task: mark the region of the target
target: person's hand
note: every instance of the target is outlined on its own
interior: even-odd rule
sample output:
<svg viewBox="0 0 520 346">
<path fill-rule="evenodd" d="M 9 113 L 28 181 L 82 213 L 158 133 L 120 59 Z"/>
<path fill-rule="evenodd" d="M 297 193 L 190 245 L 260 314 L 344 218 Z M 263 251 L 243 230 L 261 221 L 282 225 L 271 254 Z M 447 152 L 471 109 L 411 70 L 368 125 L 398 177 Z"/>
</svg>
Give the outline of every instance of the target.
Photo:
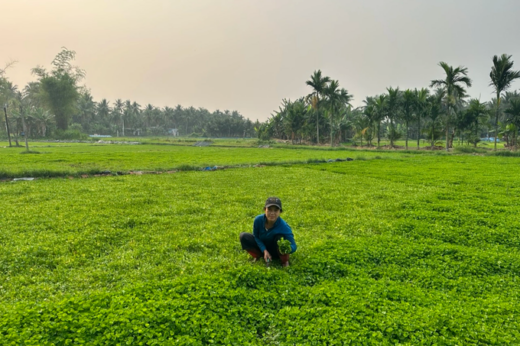
<svg viewBox="0 0 520 346">
<path fill-rule="evenodd" d="M 264 250 L 264 259 L 266 263 L 270 261 L 271 261 L 272 258 L 271 257 L 270 253 L 266 250 Z"/>
</svg>

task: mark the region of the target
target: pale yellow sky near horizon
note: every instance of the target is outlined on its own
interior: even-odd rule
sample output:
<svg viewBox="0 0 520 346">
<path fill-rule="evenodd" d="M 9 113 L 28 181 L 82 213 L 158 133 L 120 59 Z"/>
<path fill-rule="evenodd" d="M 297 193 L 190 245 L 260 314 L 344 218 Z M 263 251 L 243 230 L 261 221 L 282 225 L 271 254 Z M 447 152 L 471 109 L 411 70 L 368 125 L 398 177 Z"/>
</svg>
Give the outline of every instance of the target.
<svg viewBox="0 0 520 346">
<path fill-rule="evenodd" d="M 519 20 L 520 2 L 512 0 L 438 0 L 434 1 L 416 0 L 323 0 L 319 2 L 303 0 L 193 0 L 189 1 L 83 0 L 0 0 L 0 65 L 12 60 L 19 61 L 6 75 L 21 88 L 34 78 L 30 73 L 31 68 L 40 65 L 47 67 L 63 46 L 76 51 L 76 64 L 87 72 L 85 83 L 97 101 L 105 98 L 112 102 L 117 98 L 134 100 L 142 105 L 200 107 L 212 110 L 236 110 L 253 120 L 266 120 L 283 98 L 297 98 L 310 92 L 305 82 L 315 69 L 320 69 L 354 95 L 354 105 L 360 105 L 365 97 L 384 92 L 386 87 L 415 88 L 427 87 L 431 80 L 444 77 L 442 71 L 437 65 L 439 61 L 468 67 L 474 86 L 469 90 L 470 96 L 490 100 L 492 89 L 488 86 L 492 55 L 505 53 L 512 54 L 520 70 Z"/>
</svg>

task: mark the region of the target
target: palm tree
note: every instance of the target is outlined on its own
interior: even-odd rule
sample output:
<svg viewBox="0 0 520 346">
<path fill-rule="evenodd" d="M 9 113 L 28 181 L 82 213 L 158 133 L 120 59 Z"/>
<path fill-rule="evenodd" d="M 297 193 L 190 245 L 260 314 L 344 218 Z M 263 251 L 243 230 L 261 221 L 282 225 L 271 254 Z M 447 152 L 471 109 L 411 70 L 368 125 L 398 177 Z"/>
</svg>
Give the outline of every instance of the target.
<svg viewBox="0 0 520 346">
<path fill-rule="evenodd" d="M 394 144 L 394 140 L 396 136 L 396 132 L 395 128 L 394 123 L 399 117 L 400 109 L 400 94 L 399 87 L 395 88 L 390 87 L 386 89 L 388 93 L 387 104 L 387 115 L 390 121 L 390 131 L 389 135 L 390 143 L 390 147 L 393 148 Z"/>
<path fill-rule="evenodd" d="M 142 124 L 141 117 L 141 113 L 142 113 L 141 109 L 141 105 L 134 101 L 131 106 L 131 112 L 134 122 L 132 125 L 134 132 L 134 134 L 137 133 L 137 135 L 140 135 L 140 128 L 136 128 L 134 127 L 139 126 Z M 181 110 L 182 112 L 182 107 Z"/>
<path fill-rule="evenodd" d="M 95 119 L 96 111 L 96 102 L 94 102 L 92 95 L 87 90 L 81 94 L 77 104 L 77 114 L 73 118 L 73 122 L 80 123 L 84 132 L 89 132 L 93 123 Z"/>
<path fill-rule="evenodd" d="M 406 136 L 405 140 L 406 146 L 406 150 L 408 150 L 408 133 L 410 121 L 412 121 L 414 113 L 417 109 L 416 104 L 416 95 L 411 89 L 406 89 L 403 93 L 402 105 L 403 107 L 403 118 L 406 129 Z"/>
<path fill-rule="evenodd" d="M 29 151 L 28 138 L 28 136 L 30 129 L 28 126 L 26 119 L 25 114 L 26 113 L 28 108 L 30 108 L 29 99 L 26 94 L 22 93 L 24 92 L 17 91 L 15 101 L 19 111 L 19 116 L 22 122 L 23 129 L 25 142 L 26 151 Z"/>
<path fill-rule="evenodd" d="M 347 90 L 343 88 L 339 89 L 339 82 L 333 79 L 325 89 L 323 93 L 326 98 L 325 101 L 325 106 L 329 114 L 330 120 L 330 132 L 331 148 L 333 145 L 333 132 L 335 127 L 334 123 L 336 117 L 342 108 L 349 106 L 353 96 L 349 94 Z"/>
<path fill-rule="evenodd" d="M 520 78 L 520 71 L 512 71 L 513 63 L 514 63 L 511 59 L 511 55 L 502 54 L 500 58 L 495 55 L 493 58 L 493 65 L 490 73 L 490 77 L 491 81 L 490 86 L 493 86 L 495 89 L 497 103 L 496 101 L 495 124 L 494 147 L 495 152 L 497 149 L 498 121 L 501 98 L 501 94 L 508 89 L 514 80 Z"/>
<path fill-rule="evenodd" d="M 124 133 L 124 125 L 123 114 L 125 103 L 120 99 L 116 99 L 113 106 L 112 111 L 112 121 L 110 125 L 112 127 L 116 127 L 116 132 L 118 131 L 117 128 L 118 126 L 115 124 L 122 122 L 122 133 Z"/>
<path fill-rule="evenodd" d="M 293 102 L 285 100 L 282 101 L 284 108 L 280 107 L 280 111 L 276 114 L 280 114 L 284 127 L 286 133 L 291 139 L 292 143 L 294 143 L 295 139 L 300 133 L 300 131 L 304 124 L 304 121 L 307 110 L 303 98 L 301 98 Z"/>
<path fill-rule="evenodd" d="M 316 114 L 316 122 L 317 140 L 317 144 L 319 144 L 319 111 L 321 99 L 324 93 L 327 86 L 331 81 L 330 77 L 324 76 L 323 78 L 321 70 L 316 70 L 311 76 L 310 80 L 306 81 L 306 85 L 311 86 L 314 91 L 306 97 L 310 102 L 311 106 L 314 110 Z"/>
<path fill-rule="evenodd" d="M 9 142 L 9 146 L 12 147 L 11 140 L 11 134 L 9 122 L 8 118 L 7 113 L 8 104 L 12 103 L 16 96 L 17 90 L 17 86 L 4 77 L 3 77 L 5 70 L 9 67 L 7 67 L 0 71 L 0 102 L 4 107 L 5 124 Z"/>
<path fill-rule="evenodd" d="M 337 138 L 337 144 L 341 143 L 344 138 L 344 134 L 353 126 L 353 123 L 352 118 L 354 113 L 352 109 L 352 106 L 348 105 L 350 106 L 344 107 L 340 110 L 338 121 L 337 123 L 337 127 L 339 134 L 336 138 Z"/>
<path fill-rule="evenodd" d="M 509 107 L 504 112 L 508 115 L 507 122 L 513 125 L 514 125 L 514 129 L 512 139 L 512 146 L 513 144 L 515 150 L 517 150 L 517 146 L 518 128 L 520 128 L 520 98 L 515 98 L 510 100 Z"/>
<path fill-rule="evenodd" d="M 420 147 L 421 122 L 421 120 L 426 113 L 428 109 L 428 102 L 429 90 L 424 88 L 419 90 L 415 89 L 414 91 L 415 101 L 414 107 L 415 113 L 415 117 L 417 121 L 418 130 L 417 131 L 417 149 L 421 148 Z"/>
<path fill-rule="evenodd" d="M 123 112 L 121 117 L 122 123 L 122 135 L 124 138 L 125 134 L 125 119 L 127 122 L 129 121 L 132 114 L 132 104 L 130 100 L 126 100 L 124 103 L 124 107 Z"/>
<path fill-rule="evenodd" d="M 352 120 L 351 124 L 355 132 L 354 138 L 360 138 L 361 146 L 363 145 L 363 137 L 365 137 L 368 143 L 371 144 L 371 135 L 370 130 L 372 125 L 369 117 L 367 117 L 365 113 L 358 110 L 354 110 L 352 116 Z"/>
<path fill-rule="evenodd" d="M 469 101 L 469 105 L 466 111 L 466 121 L 470 128 L 472 125 L 474 128 L 473 138 L 469 139 L 474 145 L 475 148 L 480 140 L 479 128 L 481 121 L 487 118 L 489 111 L 486 103 L 482 103 L 479 99 L 473 99 Z"/>
<path fill-rule="evenodd" d="M 32 106 L 37 107 L 42 107 L 42 93 L 41 86 L 39 82 L 29 82 L 24 88 L 24 93 L 29 99 Z"/>
<path fill-rule="evenodd" d="M 378 149 L 380 147 L 381 131 L 381 121 L 386 117 L 387 113 L 387 95 L 381 94 L 383 95 L 376 96 L 374 100 L 375 113 L 376 115 L 375 120 L 377 124 L 377 145 Z"/>
<path fill-rule="evenodd" d="M 97 118 L 99 119 L 100 123 L 105 124 L 108 126 L 106 127 L 110 126 L 110 122 L 109 115 L 111 111 L 109 103 L 106 99 L 102 99 L 97 105 L 96 109 L 97 113 Z"/>
<path fill-rule="evenodd" d="M 429 138 L 431 141 L 431 150 L 433 150 L 437 133 L 438 131 L 436 127 L 440 116 L 441 116 L 443 111 L 442 106 L 442 101 L 445 97 L 445 90 L 441 89 L 437 89 L 435 94 L 431 95 L 432 96 L 427 97 L 426 104 L 426 110 L 425 114 L 430 120 L 430 127 L 428 130 L 429 134 Z"/>
<path fill-rule="evenodd" d="M 377 118 L 377 113 L 375 105 L 375 101 L 373 97 L 365 97 L 367 98 L 363 101 L 366 104 L 363 108 L 363 115 L 367 118 L 368 122 L 367 128 L 363 130 L 366 131 L 368 136 L 367 135 L 368 140 L 367 141 L 369 146 L 372 146 L 372 134 L 373 126 Z"/>
<path fill-rule="evenodd" d="M 31 117 L 35 120 L 37 125 L 39 126 L 40 132 L 43 137 L 46 137 L 46 132 L 49 125 L 49 124 L 54 117 L 54 115 L 53 115 L 48 111 L 41 107 L 35 107 L 31 110 L 30 117 Z"/>
<path fill-rule="evenodd" d="M 472 84 L 471 79 L 467 75 L 467 68 L 461 66 L 454 68 L 446 63 L 441 61 L 439 64 L 443 69 L 446 75 L 445 80 L 432 80 L 430 86 L 431 87 L 439 86 L 445 90 L 446 105 L 447 109 L 446 120 L 446 151 L 449 151 L 449 130 L 451 110 L 456 106 L 457 100 L 464 96 L 466 91 L 462 85 L 463 84 L 470 88 Z"/>
</svg>

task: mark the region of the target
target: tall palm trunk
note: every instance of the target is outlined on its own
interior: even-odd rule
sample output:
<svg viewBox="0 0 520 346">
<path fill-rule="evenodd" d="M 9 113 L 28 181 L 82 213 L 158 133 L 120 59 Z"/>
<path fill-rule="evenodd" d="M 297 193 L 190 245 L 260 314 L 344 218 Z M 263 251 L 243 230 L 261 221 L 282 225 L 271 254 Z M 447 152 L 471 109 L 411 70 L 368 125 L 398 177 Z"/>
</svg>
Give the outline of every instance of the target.
<svg viewBox="0 0 520 346">
<path fill-rule="evenodd" d="M 393 148 L 393 137 L 395 133 L 393 126 L 393 121 L 391 118 L 390 127 L 390 132 L 391 130 L 390 137 L 390 148 Z"/>
<path fill-rule="evenodd" d="M 406 145 L 406 150 L 408 150 L 408 140 L 409 132 L 408 121 L 404 122 L 406 123 L 406 136 L 405 143 L 406 141 L 405 147 Z"/>
<path fill-rule="evenodd" d="M 7 133 L 9 142 L 9 147 L 12 147 L 10 131 L 9 124 L 7 116 L 7 104 L 6 104 L 3 109 L 4 109 L 5 118 L 6 128 Z"/>
<path fill-rule="evenodd" d="M 319 112 L 317 107 L 316 109 L 316 113 L 317 129 L 317 137 L 316 141 L 319 146 Z"/>
<path fill-rule="evenodd" d="M 417 144 L 417 148 L 419 151 L 420 147 L 420 139 L 421 127 L 420 116 L 418 116 L 418 127 Z"/>
<path fill-rule="evenodd" d="M 517 151 L 518 149 L 518 128 L 519 127 L 515 126 L 515 131 L 513 132 L 515 132 L 514 136 L 516 136 L 512 139 L 515 141 L 514 147 L 515 149 L 513 150 Z"/>
<path fill-rule="evenodd" d="M 434 148 L 434 127 L 432 124 L 432 132 L 431 145 L 431 149 L 433 152 Z"/>
<path fill-rule="evenodd" d="M 494 144 L 494 151 L 497 151 L 497 145 L 498 127 L 499 110 L 500 104 L 500 94 L 501 93 L 497 92 L 497 103 L 496 110 L 495 125 Z"/>
<path fill-rule="evenodd" d="M 446 147 L 445 149 L 448 153 L 449 151 L 449 125 L 447 125 L 446 128 Z"/>
<path fill-rule="evenodd" d="M 449 151 L 449 126 L 450 108 L 448 105 L 448 110 L 446 126 L 446 147 L 445 149 L 448 153 Z"/>
<path fill-rule="evenodd" d="M 477 140 L 476 140 L 478 137 L 478 121 L 477 119 L 475 126 L 475 137 L 474 146 L 476 149 L 477 145 Z"/>
<path fill-rule="evenodd" d="M 332 113 L 330 115 L 330 133 L 331 147 L 333 147 L 333 128 Z"/>
<path fill-rule="evenodd" d="M 377 125 L 377 147 L 380 148 L 380 120 Z"/>
</svg>

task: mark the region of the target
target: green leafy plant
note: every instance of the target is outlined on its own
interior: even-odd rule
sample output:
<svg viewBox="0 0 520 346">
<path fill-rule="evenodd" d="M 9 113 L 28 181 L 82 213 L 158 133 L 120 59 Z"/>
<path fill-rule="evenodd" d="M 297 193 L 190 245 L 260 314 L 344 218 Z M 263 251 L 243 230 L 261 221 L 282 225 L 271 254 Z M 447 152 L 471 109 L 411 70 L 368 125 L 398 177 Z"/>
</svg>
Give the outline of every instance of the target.
<svg viewBox="0 0 520 346">
<path fill-rule="evenodd" d="M 277 241 L 278 247 L 279 250 L 282 255 L 289 254 L 290 254 L 292 250 L 290 241 L 282 238 Z"/>
<path fill-rule="evenodd" d="M 163 145 L 131 146 L 47 143 L 39 145 L 40 155 L 17 155 L 23 148 L 0 148 L 0 171 L 28 178 L 33 165 L 48 175 L 71 171 L 71 177 L 8 182 L 0 177 L 0 329 L 0 345 L 140 345 L 434 345 L 516 345 L 520 339 L 520 250 L 518 207 L 520 175 L 510 173 L 519 157 L 433 153 L 429 150 L 392 153 L 372 150 L 363 151 L 366 161 L 319 163 L 227 169 L 215 172 L 187 171 L 170 174 L 116 175 L 92 176 L 103 169 L 150 169 L 217 163 L 235 164 L 302 159 L 347 157 L 356 155 L 318 150 L 275 149 L 270 150 L 251 148 L 221 148 Z M 290 270 L 267 270 L 263 265 L 252 265 L 238 242 L 238 233 L 249 231 L 267 192 L 282 196 L 286 210 L 283 217 L 292 228 L 299 248 L 292 256 Z M 78 177 L 75 170 L 92 170 L 91 176 Z"/>
</svg>

